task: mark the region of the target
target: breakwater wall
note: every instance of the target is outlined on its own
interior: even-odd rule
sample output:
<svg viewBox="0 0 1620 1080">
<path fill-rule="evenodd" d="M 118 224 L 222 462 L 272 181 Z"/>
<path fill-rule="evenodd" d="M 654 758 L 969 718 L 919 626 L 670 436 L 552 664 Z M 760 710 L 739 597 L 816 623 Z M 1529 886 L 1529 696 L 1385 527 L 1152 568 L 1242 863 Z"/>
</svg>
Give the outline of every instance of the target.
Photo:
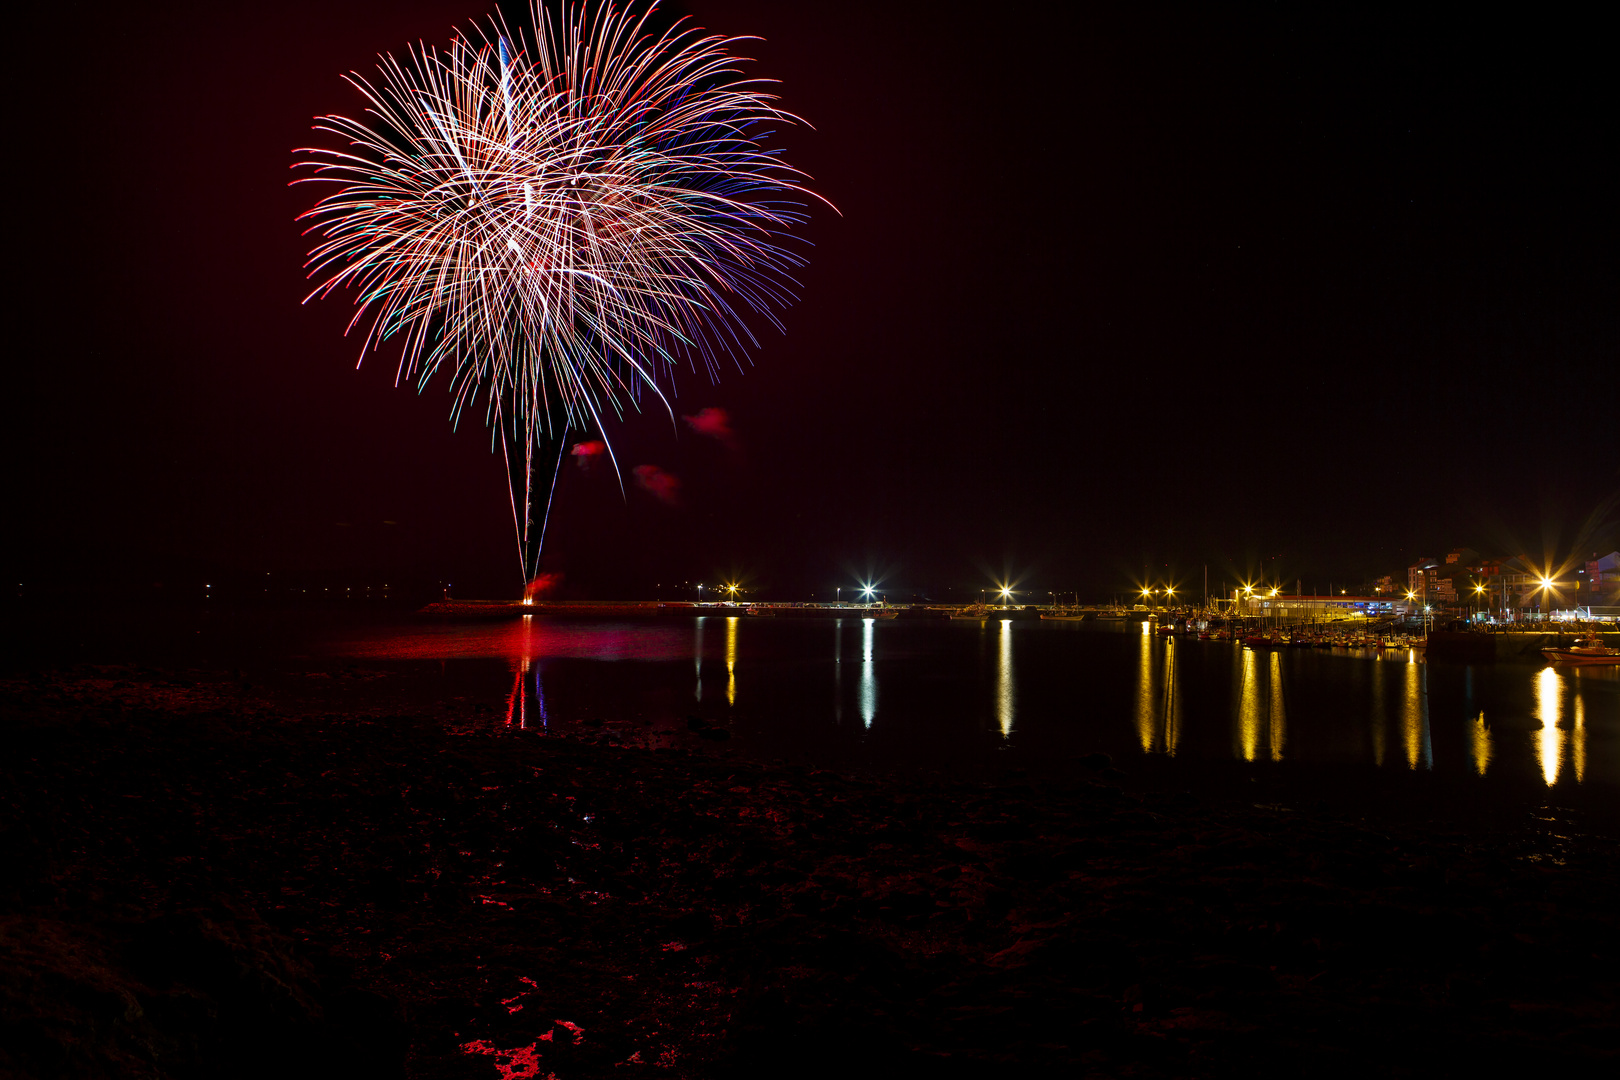
<svg viewBox="0 0 1620 1080">
<path fill-rule="evenodd" d="M 1507 662 L 1541 663 L 1545 660 L 1540 650 L 1551 647 L 1567 647 L 1586 635 L 1555 631 L 1519 632 L 1500 632 L 1494 633 L 1435 631 L 1428 636 L 1427 659 L 1476 663 Z M 1620 647 L 1620 633 L 1598 634 L 1610 647 Z"/>
</svg>

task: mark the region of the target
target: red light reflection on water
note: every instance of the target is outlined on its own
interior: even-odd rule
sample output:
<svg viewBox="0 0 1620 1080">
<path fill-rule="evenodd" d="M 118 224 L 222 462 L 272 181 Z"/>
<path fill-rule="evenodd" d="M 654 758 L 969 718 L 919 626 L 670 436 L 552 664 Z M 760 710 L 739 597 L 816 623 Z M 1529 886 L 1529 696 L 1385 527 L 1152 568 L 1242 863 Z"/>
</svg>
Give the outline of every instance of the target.
<svg viewBox="0 0 1620 1080">
<path fill-rule="evenodd" d="M 344 656 L 401 660 L 506 659 L 519 663 L 558 658 L 576 659 L 664 661 L 691 657 L 690 635 L 669 627 L 621 624 L 579 625 L 548 621 L 542 617 L 524 616 L 511 622 L 461 623 L 392 629 L 369 636 L 334 643 L 331 651 Z"/>
</svg>

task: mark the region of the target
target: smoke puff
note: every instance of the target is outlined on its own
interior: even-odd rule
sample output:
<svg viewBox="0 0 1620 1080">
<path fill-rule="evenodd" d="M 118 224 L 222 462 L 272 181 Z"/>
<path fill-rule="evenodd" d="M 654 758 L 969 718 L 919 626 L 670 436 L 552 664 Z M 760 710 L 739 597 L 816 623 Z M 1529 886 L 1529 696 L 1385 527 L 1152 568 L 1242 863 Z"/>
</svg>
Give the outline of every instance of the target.
<svg viewBox="0 0 1620 1080">
<path fill-rule="evenodd" d="M 563 575 L 559 573 L 544 572 L 537 575 L 532 581 L 528 582 L 525 588 L 525 598 L 530 599 L 542 598 L 556 590 L 563 580 Z"/>
<path fill-rule="evenodd" d="M 680 482 L 678 478 L 655 465 L 638 465 L 632 471 L 638 485 L 644 490 L 666 504 L 673 506 L 678 503 Z"/>
<path fill-rule="evenodd" d="M 735 435 L 730 425 L 729 415 L 723 408 L 707 407 L 692 415 L 684 415 L 683 419 L 694 432 L 713 438 L 729 448 L 736 449 L 737 443 Z"/>
<path fill-rule="evenodd" d="M 581 469 L 589 470 L 596 458 L 605 452 L 607 446 L 603 441 L 594 440 L 574 444 L 570 452 L 575 458 Z"/>
</svg>

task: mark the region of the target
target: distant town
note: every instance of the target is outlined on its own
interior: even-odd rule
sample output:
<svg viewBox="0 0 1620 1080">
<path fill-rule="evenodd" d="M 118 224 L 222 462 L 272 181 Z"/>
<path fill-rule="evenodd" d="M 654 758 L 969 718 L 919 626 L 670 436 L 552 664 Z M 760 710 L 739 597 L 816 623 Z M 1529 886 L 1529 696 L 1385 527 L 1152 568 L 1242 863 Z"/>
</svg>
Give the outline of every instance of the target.
<svg viewBox="0 0 1620 1080">
<path fill-rule="evenodd" d="M 1357 596 L 1348 588 L 1324 595 L 1306 595 L 1301 587 L 1291 594 L 1276 586 L 1238 588 L 1219 603 L 1239 614 L 1302 614 L 1312 609 L 1327 612 L 1351 610 L 1370 615 L 1416 616 L 1421 614 L 1496 623 L 1603 620 L 1620 616 L 1620 550 L 1547 568 L 1525 555 L 1487 557 L 1465 546 L 1439 557 L 1421 557 L 1405 569 L 1404 575 L 1389 574 L 1356 588 Z"/>
</svg>

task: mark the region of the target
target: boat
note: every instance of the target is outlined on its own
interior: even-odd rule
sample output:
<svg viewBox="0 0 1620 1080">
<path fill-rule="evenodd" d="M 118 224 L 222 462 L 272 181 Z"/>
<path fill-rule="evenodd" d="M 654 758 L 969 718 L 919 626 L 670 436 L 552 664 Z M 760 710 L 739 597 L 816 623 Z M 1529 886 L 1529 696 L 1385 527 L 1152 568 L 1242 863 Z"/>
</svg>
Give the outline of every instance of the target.
<svg viewBox="0 0 1620 1080">
<path fill-rule="evenodd" d="M 1549 662 L 1558 663 L 1620 665 L 1620 649 L 1605 645 L 1600 637 L 1593 635 L 1579 640 L 1572 646 L 1542 648 L 1542 652 Z"/>
<path fill-rule="evenodd" d="M 983 620 L 987 618 L 989 613 L 986 605 L 980 604 L 961 609 L 948 615 L 950 619 L 962 619 Z"/>
</svg>

